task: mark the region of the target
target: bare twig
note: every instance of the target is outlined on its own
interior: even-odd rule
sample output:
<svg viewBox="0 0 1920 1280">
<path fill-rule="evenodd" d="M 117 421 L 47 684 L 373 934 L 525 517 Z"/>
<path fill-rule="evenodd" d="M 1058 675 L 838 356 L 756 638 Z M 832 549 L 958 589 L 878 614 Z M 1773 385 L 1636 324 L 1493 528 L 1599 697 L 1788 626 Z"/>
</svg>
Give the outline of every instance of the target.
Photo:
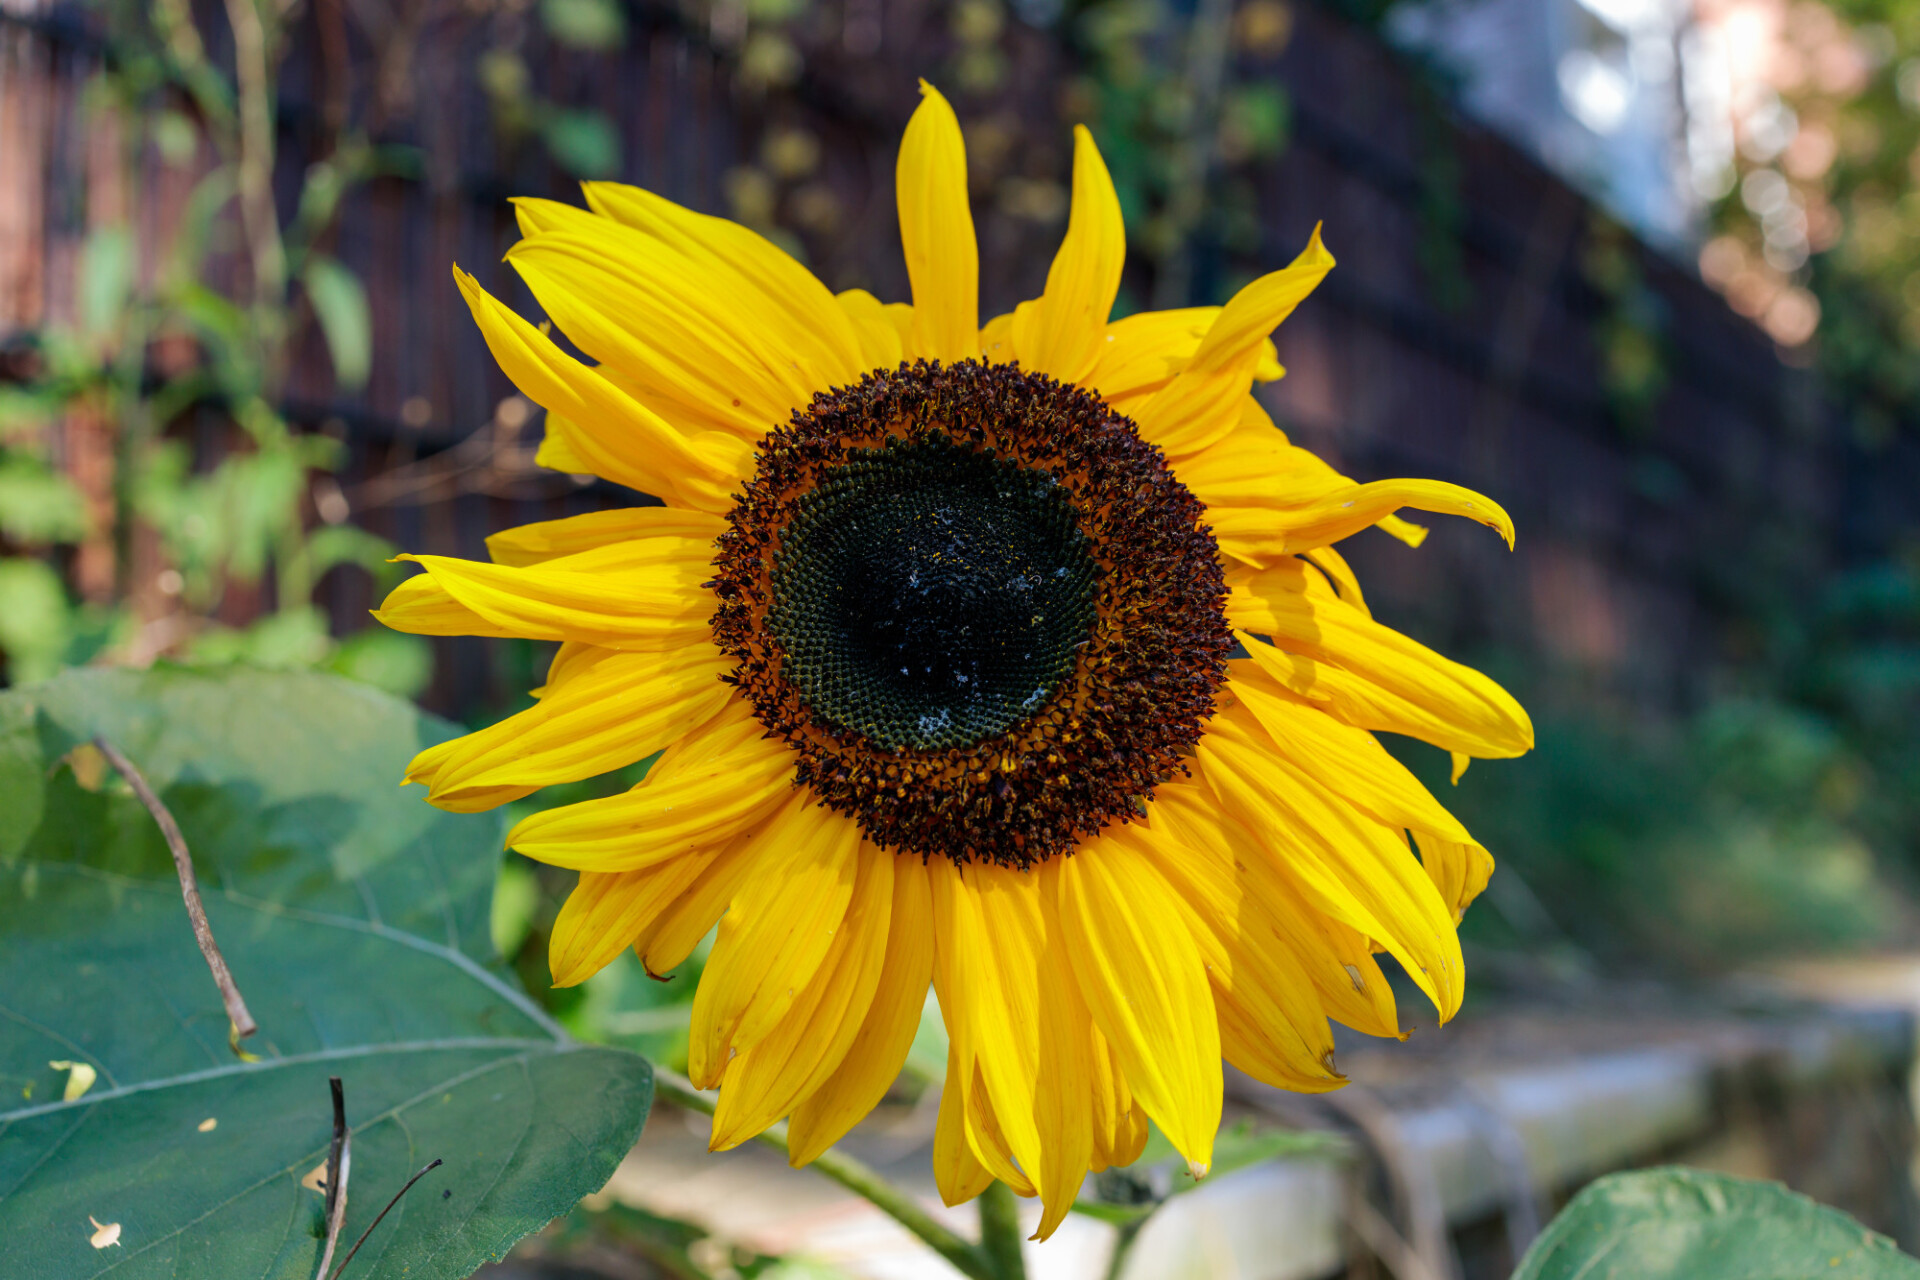
<svg viewBox="0 0 1920 1280">
<path fill-rule="evenodd" d="M 342 1229 L 347 1202 L 347 1180 L 350 1175 L 350 1132 L 346 1122 L 342 1079 L 335 1076 L 329 1078 L 333 1110 L 333 1133 L 327 1165 L 324 1216 L 326 1224 L 325 1248 L 315 1273 L 316 1280 L 326 1277 Z"/>
<path fill-rule="evenodd" d="M 416 1173 L 394 1196 L 357 1240 L 327 1280 L 336 1280 L 372 1232 L 399 1201 L 421 1177 L 443 1163 L 442 1159 L 436 1158 Z"/>
<path fill-rule="evenodd" d="M 125 779 L 156 822 L 171 853 L 196 940 L 223 999 L 230 1022 L 230 1046 L 239 1057 L 243 1055 L 238 1042 L 259 1030 L 243 999 L 213 935 L 203 904 L 189 851 L 177 823 L 141 773 L 126 756 L 102 737 L 96 735 L 91 742 Z"/>
</svg>

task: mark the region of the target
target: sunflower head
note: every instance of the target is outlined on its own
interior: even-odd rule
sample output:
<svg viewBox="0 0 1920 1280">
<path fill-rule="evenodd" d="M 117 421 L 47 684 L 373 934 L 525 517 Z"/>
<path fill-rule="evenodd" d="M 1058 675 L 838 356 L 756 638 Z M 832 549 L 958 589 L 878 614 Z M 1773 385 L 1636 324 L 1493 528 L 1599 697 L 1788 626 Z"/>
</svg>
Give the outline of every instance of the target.
<svg viewBox="0 0 1920 1280">
<path fill-rule="evenodd" d="M 945 366 L 924 361 L 869 373 L 854 387 L 823 393 L 761 444 L 755 472 L 717 545 L 715 640 L 738 664 L 734 680 L 763 723 L 796 751 L 795 781 L 856 822 L 880 848 L 1021 866 L 1069 850 L 1113 820 L 1142 813 L 1154 787 L 1180 769 L 1213 709 L 1231 643 L 1220 558 L 1199 503 L 1171 474 L 1164 455 L 1095 395 L 1014 366 L 968 360 Z"/>
<path fill-rule="evenodd" d="M 1041 296 L 981 326 L 962 137 L 950 107 L 928 88 L 902 143 L 897 185 L 912 304 L 831 291 L 765 238 L 632 188 L 589 183 L 586 209 L 523 200 L 512 264 L 587 364 L 459 275 L 492 352 L 523 392 L 547 410 L 543 463 L 632 486 L 664 504 L 604 511 L 495 534 L 491 564 L 428 556 L 379 613 L 391 626 L 432 634 L 512 635 L 562 642 L 532 709 L 419 755 L 408 772 L 439 806 L 474 811 L 660 755 L 643 782 L 620 794 L 533 813 L 507 839 L 523 855 L 581 872 L 552 932 L 555 982 L 578 983 L 631 947 L 651 973 L 669 973 L 713 935 L 693 1009 L 687 1073 L 720 1093 L 712 1143 L 729 1148 L 784 1116 L 796 1164 L 817 1156 L 877 1103 L 899 1071 L 932 987 L 951 1040 L 933 1159 L 942 1196 L 957 1204 L 996 1178 L 1045 1201 L 1040 1236 L 1058 1226 L 1088 1171 L 1134 1160 L 1152 1117 L 1198 1173 L 1208 1165 L 1222 1101 L 1221 1057 L 1268 1084 L 1307 1091 L 1339 1087 L 1329 1018 L 1376 1035 L 1400 1035 L 1393 992 L 1374 957 L 1389 952 L 1447 1018 L 1463 995 L 1457 919 L 1491 874 L 1492 858 L 1373 736 L 1396 731 L 1468 758 L 1524 752 L 1532 726 L 1504 689 L 1377 622 L 1335 543 L 1372 525 L 1417 546 L 1402 508 L 1461 514 L 1513 535 L 1499 506 L 1453 484 L 1400 478 L 1357 483 L 1288 441 L 1249 392 L 1282 373 L 1268 336 L 1334 266 L 1316 231 L 1297 260 L 1215 306 L 1110 319 L 1125 255 L 1119 205 L 1090 133 L 1076 130 L 1072 217 Z"/>
</svg>

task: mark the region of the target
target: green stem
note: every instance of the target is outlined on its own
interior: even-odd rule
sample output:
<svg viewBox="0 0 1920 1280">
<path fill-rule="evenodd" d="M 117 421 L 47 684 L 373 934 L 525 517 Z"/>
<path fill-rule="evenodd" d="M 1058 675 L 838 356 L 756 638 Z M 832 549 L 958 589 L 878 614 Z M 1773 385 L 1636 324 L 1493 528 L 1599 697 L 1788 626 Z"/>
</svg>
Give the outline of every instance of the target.
<svg viewBox="0 0 1920 1280">
<path fill-rule="evenodd" d="M 978 1205 L 983 1250 L 989 1258 L 995 1274 L 1002 1280 L 1026 1280 L 1021 1240 L 1022 1234 L 1013 1193 L 1005 1183 L 995 1180 L 988 1185 L 979 1198 Z"/>
<path fill-rule="evenodd" d="M 1131 1220 L 1115 1224 L 1116 1235 L 1106 1274 L 1106 1280 L 1120 1280 L 1130 1249 L 1150 1215 L 1144 1214 Z"/>
<path fill-rule="evenodd" d="M 815 1159 L 811 1167 L 869 1201 L 914 1234 L 972 1280 L 1024 1280 L 1022 1270 L 1005 1271 L 996 1266 L 989 1254 L 937 1222 L 915 1199 L 889 1184 L 876 1170 L 851 1157 L 830 1149 Z M 715 1100 L 675 1073 L 655 1067 L 655 1093 L 680 1106 L 712 1116 L 717 1108 Z M 778 1123 L 759 1135 L 756 1140 L 787 1153 L 787 1125 Z M 983 1197 L 982 1217 L 984 1230 L 987 1216 Z M 1017 1259 L 1017 1225 L 1013 1229 Z"/>
</svg>

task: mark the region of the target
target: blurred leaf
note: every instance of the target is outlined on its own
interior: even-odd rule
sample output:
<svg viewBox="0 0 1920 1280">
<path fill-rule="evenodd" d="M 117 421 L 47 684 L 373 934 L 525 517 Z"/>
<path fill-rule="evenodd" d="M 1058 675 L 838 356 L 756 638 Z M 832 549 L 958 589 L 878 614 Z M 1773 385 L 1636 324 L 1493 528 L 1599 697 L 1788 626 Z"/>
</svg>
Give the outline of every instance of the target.
<svg viewBox="0 0 1920 1280">
<path fill-rule="evenodd" d="M 527 997 L 492 955 L 486 920 L 501 831 L 497 818 L 443 814 L 394 785 L 411 754 L 456 730 L 367 687 L 315 674 L 73 671 L 34 689 L 0 696 L 0 924 L 0 971 L 14 1023 L 1 1041 L 0 1216 L 9 1272 L 49 1280 L 86 1276 L 311 1280 L 320 1249 L 320 1196 L 300 1183 L 324 1158 L 331 1127 L 327 1076 L 343 1077 L 353 1154 L 344 1240 L 355 1239 L 414 1170 L 435 1156 L 445 1160 L 372 1234 L 350 1274 L 452 1280 L 470 1273 L 604 1183 L 639 1132 L 652 1092 L 649 1066 L 635 1055 L 568 1040 Z M 148 815 L 116 780 L 92 789 L 59 761 L 97 732 L 138 763 L 177 818 L 199 866 L 209 919 L 261 1029 L 247 1063 L 228 1052 L 226 1016 L 189 932 L 169 858 Z M 99 1072 L 91 1092 L 65 1102 L 49 1060 L 84 1060 Z M 88 1216 L 122 1226 L 110 1257 L 90 1246 Z"/>
<path fill-rule="evenodd" d="M 36 430 L 44 427 L 58 414 L 60 407 L 59 398 L 45 389 L 0 385 L 0 439 L 15 432 Z"/>
<path fill-rule="evenodd" d="M 328 346 L 338 386 L 344 390 L 357 390 L 365 385 L 370 372 L 372 353 L 371 317 L 366 294 L 359 278 L 332 257 L 316 254 L 307 262 L 302 278 Z"/>
<path fill-rule="evenodd" d="M 0 655 L 4 655 L 7 675 L 13 683 L 22 684 L 46 678 L 58 670 L 69 640 L 71 612 L 62 581 L 52 568 L 38 559 L 0 557 Z"/>
<path fill-rule="evenodd" d="M 1756 1280 L 1760 1278 L 1831 1277 L 1835 1280 L 1917 1280 L 1920 1263 L 1899 1252 L 1892 1242 L 1868 1230 L 1848 1216 L 1775 1184 L 1682 1168 L 1661 1168 L 1607 1176 L 1587 1186 L 1530 1247 L 1513 1280 Z"/>
<path fill-rule="evenodd" d="M 490 920 L 490 934 L 497 953 L 510 956 L 518 951 L 531 929 L 540 894 L 537 878 L 526 859 L 510 855 L 503 864 L 497 879 Z M 364 634 L 398 634 L 379 629 Z"/>
<path fill-rule="evenodd" d="M 430 682 L 432 673 L 432 649 L 423 637 L 392 631 L 382 627 L 370 626 L 340 641 L 323 665 L 325 669 L 400 697 L 411 699 L 422 693 Z"/>
<path fill-rule="evenodd" d="M 216 218 L 236 193 L 232 167 L 223 165 L 213 169 L 197 181 L 182 210 L 172 252 L 172 270 L 175 274 L 177 287 L 186 287 L 195 282 L 204 263 Z"/>
<path fill-rule="evenodd" d="M 627 31 L 625 15 L 614 0 L 541 0 L 541 18 L 548 32 L 560 43 L 581 49 L 608 51 L 620 48 L 625 42 Z"/>
<path fill-rule="evenodd" d="M 15 455 L 0 457 L 0 530 L 16 541 L 30 544 L 77 541 L 84 533 L 86 528 L 84 499 L 72 482 L 65 476 L 30 458 Z"/>
<path fill-rule="evenodd" d="M 88 237 L 82 249 L 77 282 L 79 319 L 84 332 L 96 339 L 106 338 L 117 328 L 125 311 L 134 281 L 135 247 L 130 230 L 124 224 L 97 228 Z"/>
<path fill-rule="evenodd" d="M 211 666 L 243 663 L 273 669 L 296 669 L 314 666 L 327 658 L 334 648 L 325 615 L 319 608 L 312 605 L 270 613 L 245 628 L 210 627 L 194 636 L 186 649 L 186 657 L 192 664 Z"/>
<path fill-rule="evenodd" d="M 151 116 L 151 127 L 155 143 L 168 163 L 178 166 L 184 166 L 190 163 L 196 155 L 199 142 L 199 133 L 191 118 L 180 112 L 172 110 L 162 110 Z"/>
<path fill-rule="evenodd" d="M 396 584 L 406 573 L 405 567 L 389 563 L 395 552 L 393 545 L 377 535 L 353 525 L 341 524 L 321 527 L 308 534 L 302 554 L 306 560 L 301 571 L 309 580 L 316 581 L 332 568 L 343 565 L 359 566 L 374 576 L 378 585 Z"/>
<path fill-rule="evenodd" d="M 620 160 L 620 139 L 615 127 L 603 113 L 592 110 L 557 111 L 545 122 L 544 137 L 548 150 L 557 163 L 578 177 L 587 178 L 609 177 L 618 171 Z"/>
</svg>

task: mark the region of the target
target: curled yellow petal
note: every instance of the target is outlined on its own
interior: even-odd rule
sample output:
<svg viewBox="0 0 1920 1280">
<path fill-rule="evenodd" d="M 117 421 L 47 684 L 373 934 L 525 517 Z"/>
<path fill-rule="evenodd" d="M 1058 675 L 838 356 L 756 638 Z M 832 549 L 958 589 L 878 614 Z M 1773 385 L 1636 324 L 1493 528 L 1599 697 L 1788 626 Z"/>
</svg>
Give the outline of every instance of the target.
<svg viewBox="0 0 1920 1280">
<path fill-rule="evenodd" d="M 1240 419 L 1240 400 L 1249 392 L 1267 337 L 1308 296 L 1335 264 L 1323 246 L 1317 226 L 1306 248 L 1287 268 L 1268 274 L 1241 289 L 1220 312 L 1184 370 L 1139 411 L 1137 418 L 1143 433 L 1176 460 L 1196 453 L 1231 431 Z"/>
</svg>

